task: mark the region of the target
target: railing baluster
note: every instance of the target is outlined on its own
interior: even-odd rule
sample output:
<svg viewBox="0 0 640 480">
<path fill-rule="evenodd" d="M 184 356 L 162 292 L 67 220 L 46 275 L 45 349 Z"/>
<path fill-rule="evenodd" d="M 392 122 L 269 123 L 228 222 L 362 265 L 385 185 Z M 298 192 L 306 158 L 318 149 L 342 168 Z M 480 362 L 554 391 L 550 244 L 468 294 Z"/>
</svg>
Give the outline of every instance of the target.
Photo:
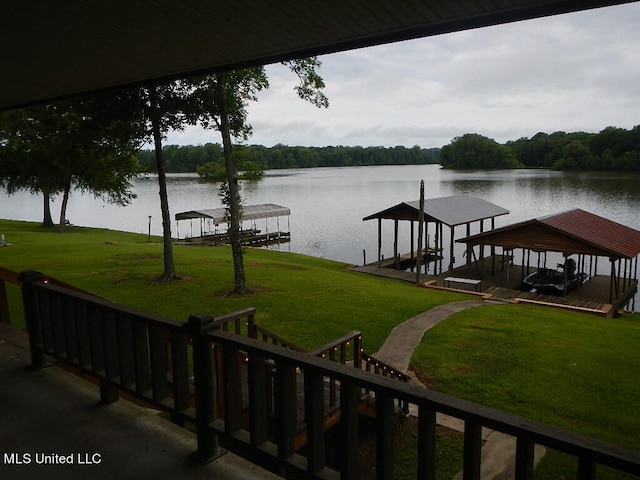
<svg viewBox="0 0 640 480">
<path fill-rule="evenodd" d="M 516 450 L 515 480 L 533 480 L 533 475 L 535 455 L 535 443 L 528 439 L 522 436 L 517 437 Z"/>
<path fill-rule="evenodd" d="M 115 314 L 112 312 L 104 312 L 102 318 L 102 324 L 103 328 L 102 333 L 102 341 L 104 346 L 105 362 L 105 377 L 110 380 L 112 380 L 119 375 L 119 357 L 118 350 L 117 331 L 115 319 Z"/>
<path fill-rule="evenodd" d="M 394 413 L 394 398 L 386 392 L 380 392 L 375 392 L 376 398 L 376 478 L 379 480 L 389 480 L 393 479 L 393 462 L 394 440 L 394 422 L 396 417 Z"/>
<path fill-rule="evenodd" d="M 207 463 L 213 460 L 219 453 L 217 436 L 211 426 L 214 419 L 215 405 L 213 345 L 201 331 L 214 321 L 210 316 L 202 316 L 190 316 L 188 323 L 183 326 L 192 336 L 193 360 L 196 402 L 197 456 L 202 463 Z"/>
<path fill-rule="evenodd" d="M 135 367 L 134 350 L 131 323 L 131 319 L 122 315 L 117 315 L 116 329 L 119 358 L 120 384 L 124 387 L 134 389 L 135 379 Z"/>
<path fill-rule="evenodd" d="M 174 329 L 171 332 L 172 371 L 173 390 L 174 398 L 174 410 L 178 413 L 186 409 L 189 405 L 189 369 L 187 347 L 187 337 L 184 332 Z M 181 425 L 183 422 L 174 415 L 172 421 Z"/>
<path fill-rule="evenodd" d="M 583 455 L 578 458 L 578 467 L 576 479 L 579 480 L 595 480 L 595 465 L 591 458 Z"/>
<path fill-rule="evenodd" d="M 307 471 L 312 474 L 318 471 L 324 467 L 326 462 L 325 445 L 324 416 L 324 376 L 319 372 L 314 371 L 307 368 L 304 372 L 305 414 L 307 433 L 308 459 Z"/>
<path fill-rule="evenodd" d="M 358 451 L 358 405 L 360 394 L 360 388 L 356 385 L 346 380 L 342 380 L 340 386 L 340 408 L 339 439 L 337 445 L 338 449 L 337 454 L 341 468 L 341 480 L 352 480 L 358 477 L 357 465 Z"/>
<path fill-rule="evenodd" d="M 29 341 L 32 367 L 39 368 L 45 365 L 42 324 L 42 317 L 40 305 L 38 301 L 39 297 L 39 291 L 33 283 L 41 281 L 41 274 L 33 271 L 24 271 L 20 273 L 19 278 L 22 283 L 21 287 L 26 324 L 29 335 Z"/>
<path fill-rule="evenodd" d="M 166 356 L 166 342 L 162 327 L 155 325 L 150 325 L 148 329 L 149 335 L 150 363 L 151 369 L 152 395 L 154 401 L 160 402 L 168 396 L 169 391 L 167 377 L 168 364 Z"/>
<path fill-rule="evenodd" d="M 52 318 L 51 297 L 51 293 L 46 290 L 39 290 L 37 293 L 37 300 L 39 304 L 40 321 L 42 332 L 42 347 L 46 353 L 53 353 L 54 347 Z"/>
<path fill-rule="evenodd" d="M 149 345 L 148 331 L 143 319 L 137 318 L 132 319 L 132 330 L 135 366 L 135 372 L 136 394 L 145 395 L 152 389 L 150 362 Z"/>
<path fill-rule="evenodd" d="M 103 330 L 102 325 L 101 311 L 95 306 L 91 306 L 87 312 L 88 316 L 90 344 L 91 360 L 91 371 L 98 376 L 104 376 L 105 361 L 104 358 L 104 349 L 102 339 L 102 334 Z"/>
<path fill-rule="evenodd" d="M 417 444 L 418 458 L 417 478 L 424 479 L 435 479 L 436 469 L 436 411 L 423 404 L 419 406 L 418 419 L 418 440 Z"/>
<path fill-rule="evenodd" d="M 77 330 L 79 365 L 83 370 L 90 370 L 92 363 L 90 326 L 88 320 L 88 305 L 84 302 L 77 302 L 74 309 L 75 319 Z"/>
<path fill-rule="evenodd" d="M 464 443 L 463 466 L 463 480 L 480 480 L 481 468 L 482 427 L 482 425 L 476 421 L 466 420 L 464 428 Z"/>
<path fill-rule="evenodd" d="M 271 368 L 266 363 L 265 357 L 257 353 L 253 353 L 249 358 L 248 369 L 249 397 L 250 419 L 250 443 L 253 448 L 256 448 L 268 440 L 268 425 L 267 418 L 270 392 L 267 385 L 269 380 L 267 376 L 267 370 Z"/>
<path fill-rule="evenodd" d="M 49 306 L 50 310 L 51 326 L 52 348 L 53 353 L 58 356 L 66 356 L 67 351 L 66 346 L 64 315 L 61 294 L 50 295 L 50 302 Z"/>
<path fill-rule="evenodd" d="M 296 394 L 295 379 L 296 372 L 293 364 L 283 360 L 276 361 L 275 376 L 275 410 L 276 432 L 276 441 L 278 449 L 278 458 L 281 462 L 286 459 L 294 453 L 294 438 L 296 426 L 296 415 L 295 398 Z"/>
<path fill-rule="evenodd" d="M 223 375 L 223 396 L 226 400 L 224 410 L 225 434 L 232 437 L 241 427 L 241 419 L 243 402 L 242 399 L 242 386 L 241 382 L 242 378 L 240 353 L 237 349 L 223 345 L 222 347 Z"/>
<path fill-rule="evenodd" d="M 66 355 L 66 360 L 73 363 L 79 361 L 79 352 L 78 333 L 77 318 L 75 312 L 75 304 L 70 297 L 62 297 L 63 307 L 64 329 L 65 333 Z"/>
<path fill-rule="evenodd" d="M 104 354 L 104 378 L 100 378 L 100 387 L 101 403 L 108 404 L 117 401 L 119 397 L 118 389 L 115 383 L 116 379 L 119 373 L 119 359 L 115 325 L 113 312 L 107 311 L 101 311 L 101 320 L 102 326 L 101 337 L 102 350 Z"/>
<path fill-rule="evenodd" d="M 6 324 L 10 325 L 11 321 L 10 320 L 10 315 L 8 299 L 6 288 L 6 282 L 2 279 L 0 279 L 0 323 Z"/>
</svg>

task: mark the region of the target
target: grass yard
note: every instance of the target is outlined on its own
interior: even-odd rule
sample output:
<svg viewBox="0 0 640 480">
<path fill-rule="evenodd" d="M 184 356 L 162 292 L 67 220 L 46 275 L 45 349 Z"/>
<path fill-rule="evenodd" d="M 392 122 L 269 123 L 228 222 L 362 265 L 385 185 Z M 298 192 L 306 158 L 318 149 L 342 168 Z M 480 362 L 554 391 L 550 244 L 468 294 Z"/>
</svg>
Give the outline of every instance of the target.
<svg viewBox="0 0 640 480">
<path fill-rule="evenodd" d="M 219 315 L 248 307 L 256 307 L 258 324 L 309 350 L 355 330 L 363 331 L 366 351 L 373 352 L 379 348 L 393 326 L 439 304 L 467 299 L 467 295 L 420 289 L 407 282 L 393 281 L 348 271 L 345 264 L 295 254 L 259 249 L 246 249 L 245 268 L 250 293 L 244 296 L 232 295 L 233 277 L 230 248 L 223 247 L 174 246 L 175 266 L 181 280 L 170 282 L 157 281 L 163 270 L 161 238 L 152 238 L 152 243 L 147 243 L 147 236 L 99 229 L 72 227 L 66 234 L 39 227 L 32 223 L 0 220 L 0 231 L 13 246 L 0 248 L 0 265 L 18 271 L 28 269 L 42 272 L 117 302 L 184 321 L 192 314 Z M 18 292 L 15 288 L 13 305 L 19 304 Z"/>
<path fill-rule="evenodd" d="M 640 386 L 637 375 L 640 370 L 640 357 L 637 349 L 640 342 L 640 318 L 632 315 L 615 319 L 610 319 L 535 306 L 513 305 L 487 305 L 458 313 L 428 332 L 415 353 L 412 361 L 422 380 L 434 389 L 620 445 L 633 450 L 640 450 L 640 415 L 637 408 L 640 401 Z M 570 476 L 575 467 L 575 461 L 557 454 L 547 455 L 540 468 L 541 478 L 563 478 L 556 472 L 561 471 Z"/>
</svg>

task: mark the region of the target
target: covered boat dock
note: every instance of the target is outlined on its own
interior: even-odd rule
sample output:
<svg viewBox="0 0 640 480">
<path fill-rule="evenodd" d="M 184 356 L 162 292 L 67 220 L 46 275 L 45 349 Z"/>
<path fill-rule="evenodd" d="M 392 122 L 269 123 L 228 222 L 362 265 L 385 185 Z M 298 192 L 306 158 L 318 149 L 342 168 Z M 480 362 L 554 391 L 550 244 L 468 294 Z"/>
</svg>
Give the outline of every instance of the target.
<svg viewBox="0 0 640 480">
<path fill-rule="evenodd" d="M 608 302 L 614 312 L 628 304 L 637 292 L 638 278 L 638 256 L 640 252 L 640 231 L 580 209 L 579 208 L 522 222 L 481 233 L 458 240 L 470 249 L 474 260 L 474 268 L 468 269 L 467 275 L 476 274 L 477 278 L 484 279 L 488 276 L 506 276 L 507 287 L 521 288 L 525 279 L 538 271 L 547 271 L 548 254 L 560 254 L 563 261 L 557 265 L 564 278 L 564 292 L 560 292 L 561 296 L 568 293 L 570 265 L 575 265 L 575 284 L 570 287 L 576 290 L 572 295 L 588 297 L 596 284 L 601 288 L 608 283 Z M 519 272 L 510 278 L 511 265 L 496 265 L 495 256 L 484 258 L 480 253 L 486 245 L 494 249 L 500 247 L 509 264 L 513 264 L 516 249 L 521 251 L 521 264 L 518 268 Z M 607 258 L 610 264 L 607 268 L 598 267 L 598 260 L 601 256 Z M 607 269 L 609 276 L 603 274 Z"/>
<path fill-rule="evenodd" d="M 258 246 L 290 241 L 290 208 L 272 204 L 255 204 L 242 207 L 242 244 Z M 179 240 L 186 240 L 191 243 L 219 245 L 228 243 L 229 239 L 227 229 L 219 226 L 227 224 L 227 209 L 223 207 L 214 209 L 193 210 L 174 214 L 177 225 L 177 235 Z M 181 237 L 180 232 L 180 221 L 189 221 L 189 232 Z M 280 217 L 286 217 L 286 230 L 281 230 Z M 275 228 L 269 229 L 268 219 L 275 218 L 276 222 Z M 265 220 L 262 229 L 258 224 L 259 220 Z M 194 223 L 196 223 L 196 231 L 194 234 Z M 250 222 L 248 228 L 244 222 Z"/>
<path fill-rule="evenodd" d="M 419 225 L 420 209 L 420 201 L 410 201 L 401 203 L 363 218 L 363 221 L 378 219 L 378 255 L 376 267 L 380 268 L 385 266 L 402 270 L 416 265 L 418 252 L 422 252 L 420 263 L 425 265 L 427 271 L 429 262 L 434 262 L 434 274 L 442 271 L 444 244 L 444 226 L 449 227 L 449 259 L 448 270 L 453 269 L 455 261 L 454 247 L 455 229 L 460 226 L 466 226 L 466 236 L 470 235 L 472 223 L 478 222 L 480 233 L 485 231 L 485 220 L 490 220 L 490 228 L 495 228 L 495 218 L 510 213 L 506 209 L 484 200 L 470 195 L 459 195 L 424 200 L 424 234 L 421 238 L 427 239 L 427 247 L 418 246 L 415 240 L 416 224 Z M 393 258 L 384 262 L 382 256 L 382 219 L 394 220 L 394 253 Z M 399 254 L 398 234 L 400 221 L 411 221 L 410 253 Z M 434 247 L 429 247 L 429 224 L 434 224 Z M 467 253 L 467 262 L 471 257 Z"/>
</svg>

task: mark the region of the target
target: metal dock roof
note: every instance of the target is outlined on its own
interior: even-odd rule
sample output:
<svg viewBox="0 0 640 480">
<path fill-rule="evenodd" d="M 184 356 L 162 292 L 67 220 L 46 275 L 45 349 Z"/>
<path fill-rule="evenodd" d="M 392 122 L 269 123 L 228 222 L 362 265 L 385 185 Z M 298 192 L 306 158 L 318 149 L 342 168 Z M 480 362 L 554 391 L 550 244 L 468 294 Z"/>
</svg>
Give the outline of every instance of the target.
<svg viewBox="0 0 640 480">
<path fill-rule="evenodd" d="M 468 195 L 459 195 L 439 198 L 425 199 L 424 205 L 425 221 L 440 222 L 448 226 L 456 226 L 508 214 L 509 210 L 474 196 Z M 419 213 L 419 200 L 401 203 L 377 213 L 364 217 L 363 221 L 379 218 L 388 219 L 411 220 L 417 221 Z"/>
<path fill-rule="evenodd" d="M 291 215 L 289 208 L 273 204 L 258 204 L 243 206 L 242 220 L 251 220 Z M 216 223 L 225 223 L 226 208 L 222 207 L 212 209 L 194 210 L 175 214 L 175 220 L 186 220 L 200 218 L 211 219 Z"/>
</svg>

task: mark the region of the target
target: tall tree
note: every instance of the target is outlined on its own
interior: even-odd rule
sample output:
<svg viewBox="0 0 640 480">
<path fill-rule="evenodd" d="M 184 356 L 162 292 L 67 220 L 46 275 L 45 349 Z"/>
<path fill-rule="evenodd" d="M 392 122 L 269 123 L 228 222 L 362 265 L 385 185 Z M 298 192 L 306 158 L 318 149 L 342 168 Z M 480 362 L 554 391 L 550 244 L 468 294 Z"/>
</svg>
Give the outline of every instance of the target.
<svg viewBox="0 0 640 480">
<path fill-rule="evenodd" d="M 237 163 L 234 158 L 232 139 L 244 141 L 251 135 L 252 127 L 247 121 L 247 113 L 248 102 L 257 100 L 257 93 L 270 86 L 263 66 L 250 69 L 238 70 L 205 77 L 194 84 L 194 97 L 198 102 L 197 115 L 191 118 L 206 128 L 218 129 L 222 137 L 227 179 L 227 201 L 229 208 L 229 235 L 231 243 L 234 269 L 234 292 L 241 294 L 247 291 L 244 262 L 240 235 L 241 217 L 241 202 Z M 318 72 L 321 63 L 314 57 L 284 62 L 287 67 L 298 76 L 300 83 L 294 88 L 298 96 L 318 107 L 328 107 L 328 100 L 322 90 L 325 85 Z"/>
<path fill-rule="evenodd" d="M 171 218 L 167 190 L 166 173 L 163 154 L 164 154 L 162 142 L 169 130 L 180 130 L 184 127 L 185 112 L 190 110 L 188 95 L 187 84 L 181 80 L 169 83 L 158 85 L 150 85 L 145 88 L 138 90 L 143 106 L 142 110 L 147 126 L 147 136 L 152 139 L 154 146 L 155 165 L 158 180 L 163 232 L 163 265 L 164 269 L 162 279 L 166 281 L 177 278 L 173 256 L 171 226 Z"/>
<path fill-rule="evenodd" d="M 78 189 L 120 204 L 126 204 L 133 196 L 129 179 L 137 173 L 137 163 L 135 153 L 139 147 L 134 130 L 136 124 L 129 121 L 130 112 L 121 113 L 122 99 L 116 94 L 66 101 L 7 112 L 0 115 L 0 177 L 9 194 L 25 189 L 35 193 L 42 193 L 44 200 L 44 214 L 43 225 L 53 226 L 49 199 L 58 194 L 63 194 L 59 225 L 64 230 L 67 203 L 71 190 Z"/>
</svg>

